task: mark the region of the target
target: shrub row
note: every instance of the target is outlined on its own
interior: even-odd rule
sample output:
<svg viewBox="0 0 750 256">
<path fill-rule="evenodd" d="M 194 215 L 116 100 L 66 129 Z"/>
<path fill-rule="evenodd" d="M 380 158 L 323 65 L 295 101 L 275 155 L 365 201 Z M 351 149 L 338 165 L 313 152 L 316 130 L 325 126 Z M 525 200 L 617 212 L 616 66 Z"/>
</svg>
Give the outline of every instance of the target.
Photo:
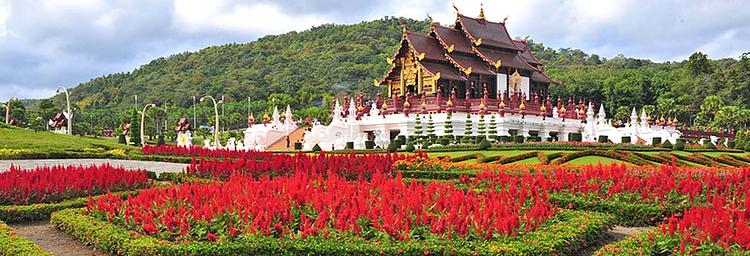
<svg viewBox="0 0 750 256">
<path fill-rule="evenodd" d="M 564 154 L 560 157 L 556 159 L 551 162 L 553 164 L 562 164 L 570 161 L 577 158 L 588 156 L 600 156 L 614 159 L 623 161 L 637 165 L 653 165 L 645 160 L 638 157 L 630 152 L 617 152 L 613 150 L 609 150 L 605 151 L 601 150 L 583 150 L 580 151 Z"/>
<path fill-rule="evenodd" d="M 406 241 L 384 241 L 376 243 L 354 237 L 339 237 L 326 239 L 319 237 L 300 239 L 279 238 L 260 236 L 249 236 L 237 241 L 222 243 L 195 241 L 188 243 L 174 243 L 157 239 L 150 236 L 139 235 L 113 224 L 85 215 L 83 209 L 69 209 L 57 212 L 52 215 L 51 223 L 61 230 L 101 250 L 122 255 L 353 255 L 374 255 L 378 254 L 391 255 L 424 255 L 428 254 L 449 255 L 496 255 L 500 254 L 525 255 L 539 255 L 568 254 L 581 248 L 603 236 L 606 229 L 612 222 L 612 218 L 606 214 L 577 211 L 562 211 L 543 225 L 539 230 L 516 237 L 477 241 L 456 239 L 421 241 L 414 240 Z"/>
<path fill-rule="evenodd" d="M 671 204 L 665 205 L 657 205 L 641 203 L 624 202 L 615 200 L 603 199 L 593 196 L 576 195 L 569 193 L 551 193 L 549 196 L 552 201 L 562 208 L 583 209 L 603 213 L 610 214 L 615 217 L 615 221 L 618 225 L 627 226 L 647 226 L 659 223 L 666 217 L 682 211 L 685 207 Z"/>
<path fill-rule="evenodd" d="M 36 244 L 17 234 L 4 222 L 0 221 L 0 256 L 25 256 L 50 255 L 45 252 Z"/>
<path fill-rule="evenodd" d="M 107 150 L 107 151 L 95 149 L 79 151 L 41 151 L 26 149 L 0 149 L 0 160 L 38 159 L 113 159 L 132 160 L 153 161 L 183 163 L 189 163 L 192 158 L 177 156 L 148 155 L 132 152 L 128 152 L 119 149 Z"/>
<path fill-rule="evenodd" d="M 86 206 L 89 197 L 82 197 L 64 201 L 57 203 L 48 203 L 25 205 L 6 205 L 0 206 L 0 220 L 9 223 L 19 223 L 36 221 L 49 219 L 50 215 L 54 212 L 65 209 L 76 208 Z M 125 197 L 128 195 L 133 195 L 137 193 L 137 191 L 127 191 L 123 192 L 112 193 Z"/>
</svg>

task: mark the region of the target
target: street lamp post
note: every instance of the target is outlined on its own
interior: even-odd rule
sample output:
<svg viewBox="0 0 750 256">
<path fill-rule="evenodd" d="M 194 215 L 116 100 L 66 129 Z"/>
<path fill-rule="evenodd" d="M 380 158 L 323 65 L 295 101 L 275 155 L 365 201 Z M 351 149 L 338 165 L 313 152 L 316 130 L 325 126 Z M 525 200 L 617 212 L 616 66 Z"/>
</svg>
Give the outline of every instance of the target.
<svg viewBox="0 0 750 256">
<path fill-rule="evenodd" d="M 73 114 L 70 107 L 70 101 L 69 97 L 70 95 L 69 91 L 65 88 L 63 87 L 59 87 L 56 92 L 57 93 L 64 92 L 66 96 L 66 107 L 68 114 L 68 134 L 71 135 L 73 134 L 72 131 Z"/>
<path fill-rule="evenodd" d="M 12 97 L 7 101 L 9 102 L 4 103 L 3 106 L 6 110 L 5 121 L 6 124 L 9 124 L 10 122 L 9 116 L 10 112 L 10 107 L 11 109 L 10 102 L 17 98 L 13 97 Z"/>
<path fill-rule="evenodd" d="M 213 103 L 215 112 L 214 143 L 214 147 L 218 149 L 219 147 L 219 123 L 218 104 L 224 103 L 221 100 L 217 103 L 213 96 L 208 95 L 203 97 L 199 100 L 202 102 L 206 99 L 211 99 Z"/>
<path fill-rule="evenodd" d="M 146 106 L 145 104 L 143 111 L 139 113 L 141 113 L 140 133 L 140 139 L 142 146 L 144 146 L 145 148 L 146 142 L 145 144 L 144 127 L 145 114 L 148 107 L 153 107 L 157 106 L 154 104 L 147 104 Z"/>
</svg>

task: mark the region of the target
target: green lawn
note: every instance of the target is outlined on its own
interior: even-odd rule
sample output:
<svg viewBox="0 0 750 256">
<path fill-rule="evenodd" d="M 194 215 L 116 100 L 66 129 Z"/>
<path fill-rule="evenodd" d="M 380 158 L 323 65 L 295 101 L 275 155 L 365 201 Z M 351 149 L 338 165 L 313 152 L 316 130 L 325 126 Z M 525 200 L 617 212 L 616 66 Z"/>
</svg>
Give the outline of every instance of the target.
<svg viewBox="0 0 750 256">
<path fill-rule="evenodd" d="M 508 164 L 522 164 L 526 165 L 541 164 L 541 162 L 538 157 L 533 157 L 529 158 L 514 162 Z"/>
<path fill-rule="evenodd" d="M 580 157 L 567 162 L 567 164 L 595 164 L 599 163 L 604 164 L 608 164 L 615 163 L 620 164 L 624 163 L 630 165 L 630 163 L 626 163 L 626 162 L 614 159 L 598 156 L 583 156 L 585 157 Z"/>
<path fill-rule="evenodd" d="M 67 151 L 81 151 L 85 149 L 99 148 L 108 149 L 123 149 L 128 150 L 137 149 L 136 147 L 119 144 L 111 138 L 95 138 L 57 134 L 50 132 L 36 132 L 28 130 L 13 128 L 0 128 L 0 149 L 30 149 L 36 151 L 58 152 Z"/>
</svg>

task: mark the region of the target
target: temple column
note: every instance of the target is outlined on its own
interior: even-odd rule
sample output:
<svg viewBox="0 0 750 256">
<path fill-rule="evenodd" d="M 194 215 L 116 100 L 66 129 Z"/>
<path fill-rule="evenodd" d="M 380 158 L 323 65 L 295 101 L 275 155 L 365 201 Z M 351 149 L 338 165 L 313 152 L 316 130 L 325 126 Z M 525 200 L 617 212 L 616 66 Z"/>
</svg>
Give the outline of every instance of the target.
<svg viewBox="0 0 750 256">
<path fill-rule="evenodd" d="M 569 132 L 565 131 L 562 131 L 558 133 L 558 141 L 568 141 Z"/>
</svg>

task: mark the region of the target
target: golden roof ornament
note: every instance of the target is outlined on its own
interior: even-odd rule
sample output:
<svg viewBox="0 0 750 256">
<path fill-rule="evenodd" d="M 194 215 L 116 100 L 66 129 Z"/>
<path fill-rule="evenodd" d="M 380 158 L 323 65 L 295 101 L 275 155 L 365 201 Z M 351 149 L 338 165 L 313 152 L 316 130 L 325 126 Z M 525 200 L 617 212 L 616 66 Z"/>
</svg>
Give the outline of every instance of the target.
<svg viewBox="0 0 750 256">
<path fill-rule="evenodd" d="M 480 110 L 484 110 L 486 107 L 483 99 L 481 102 L 480 100 L 480 104 L 479 106 Z"/>
<path fill-rule="evenodd" d="M 481 20 L 485 20 L 485 16 L 483 6 L 483 2 L 480 2 L 480 10 L 479 17 L 477 17 Z"/>
<path fill-rule="evenodd" d="M 381 107 L 381 108 L 383 111 L 387 110 L 388 106 L 387 102 L 385 101 L 384 101 Z"/>
<path fill-rule="evenodd" d="M 503 99 L 501 99 L 499 104 L 498 105 L 499 108 L 504 109 L 506 105 L 505 104 Z"/>
<path fill-rule="evenodd" d="M 540 112 L 542 113 L 546 113 L 546 107 L 543 103 L 540 108 Z"/>
<path fill-rule="evenodd" d="M 450 96 L 446 104 L 448 107 L 452 107 L 453 105 L 452 98 L 451 100 Z"/>
<path fill-rule="evenodd" d="M 409 104 L 408 98 L 407 98 L 404 103 L 403 106 L 405 108 L 410 108 L 410 102 Z"/>
<path fill-rule="evenodd" d="M 425 110 L 427 108 L 426 99 L 424 96 L 422 98 L 421 109 Z"/>
<path fill-rule="evenodd" d="M 520 111 L 521 110 L 525 110 L 526 109 L 525 102 L 524 104 L 525 100 L 521 100 L 521 102 L 519 106 Z"/>
<path fill-rule="evenodd" d="M 459 10 L 456 5 L 454 1 L 451 1 L 452 5 L 455 10 L 457 15 L 461 14 L 460 13 Z"/>
</svg>

